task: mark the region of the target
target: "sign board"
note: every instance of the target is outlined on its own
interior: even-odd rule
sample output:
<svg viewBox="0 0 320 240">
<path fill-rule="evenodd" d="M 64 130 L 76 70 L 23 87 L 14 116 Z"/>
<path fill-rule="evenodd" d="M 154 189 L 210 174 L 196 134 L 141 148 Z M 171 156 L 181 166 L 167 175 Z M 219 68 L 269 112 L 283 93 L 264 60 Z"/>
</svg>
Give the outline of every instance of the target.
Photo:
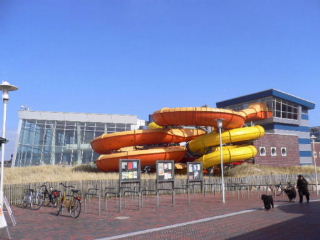
<svg viewBox="0 0 320 240">
<path fill-rule="evenodd" d="M 120 159 L 119 164 L 119 174 L 120 182 L 140 182 L 141 172 L 140 160 L 138 159 Z"/>
<path fill-rule="evenodd" d="M 187 165 L 187 174 L 188 180 L 189 182 L 196 181 L 202 181 L 203 179 L 203 166 L 201 162 L 188 162 Z"/>
<path fill-rule="evenodd" d="M 163 160 L 158 160 L 156 164 L 157 173 L 156 178 L 157 176 L 157 182 L 169 182 L 174 181 L 174 161 L 168 160 L 167 161 Z"/>
</svg>

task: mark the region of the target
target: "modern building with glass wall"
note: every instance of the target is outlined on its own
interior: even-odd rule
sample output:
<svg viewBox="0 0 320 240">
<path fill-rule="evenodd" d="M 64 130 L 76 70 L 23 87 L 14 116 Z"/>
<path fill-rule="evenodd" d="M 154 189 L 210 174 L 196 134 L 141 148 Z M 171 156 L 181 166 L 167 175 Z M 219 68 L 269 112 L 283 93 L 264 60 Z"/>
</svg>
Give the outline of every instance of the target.
<svg viewBox="0 0 320 240">
<path fill-rule="evenodd" d="M 110 133 L 138 129 L 145 125 L 145 121 L 139 119 L 134 115 L 101 114 L 81 113 L 57 112 L 31 111 L 26 109 L 19 112 L 18 142 L 14 156 L 12 166 L 52 165 L 56 165 L 60 164 L 67 165 L 74 165 L 93 162 L 97 159 L 98 155 L 91 148 L 90 141 L 104 133 Z"/>
<path fill-rule="evenodd" d="M 260 163 L 267 162 L 280 165 L 286 163 L 285 165 L 304 164 L 312 164 L 312 156 L 311 147 L 309 119 L 308 115 L 309 111 L 315 108 L 315 104 L 309 101 L 285 92 L 274 89 L 271 89 L 251 94 L 223 101 L 216 103 L 217 107 L 222 108 L 227 108 L 235 110 L 241 110 L 247 108 L 251 103 L 258 102 L 264 102 L 273 113 L 273 117 L 269 119 L 253 122 L 264 126 L 267 134 L 262 141 L 257 141 L 259 144 L 260 154 L 255 159 L 259 159 Z"/>
</svg>

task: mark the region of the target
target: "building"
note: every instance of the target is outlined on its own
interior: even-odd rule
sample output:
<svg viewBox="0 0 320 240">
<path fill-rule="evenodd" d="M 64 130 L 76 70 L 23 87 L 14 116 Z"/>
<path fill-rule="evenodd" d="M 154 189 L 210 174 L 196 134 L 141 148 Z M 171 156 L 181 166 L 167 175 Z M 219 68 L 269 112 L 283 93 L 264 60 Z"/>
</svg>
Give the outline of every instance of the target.
<svg viewBox="0 0 320 240">
<path fill-rule="evenodd" d="M 69 165 L 73 165 L 92 162 L 96 160 L 98 156 L 91 148 L 90 141 L 104 133 L 110 133 L 122 131 L 138 129 L 145 125 L 145 121 L 139 119 L 134 115 L 101 114 L 79 113 L 31 111 L 27 109 L 22 109 L 19 114 L 18 141 L 12 165 L 17 166 L 46 165 L 55 165 L 60 164 Z"/>
<path fill-rule="evenodd" d="M 263 125 L 267 134 L 262 138 L 255 141 L 254 145 L 260 150 L 254 161 L 259 164 L 285 166 L 312 164 L 312 156 L 310 134 L 310 128 L 308 118 L 309 110 L 315 109 L 315 104 L 309 101 L 275 89 L 270 89 L 264 91 L 251 94 L 223 101 L 216 103 L 217 107 L 222 108 L 227 108 L 235 110 L 239 110 L 247 108 L 250 103 L 259 102 L 264 102 L 273 113 L 273 117 L 262 121 L 257 121 L 253 123 Z"/>
</svg>

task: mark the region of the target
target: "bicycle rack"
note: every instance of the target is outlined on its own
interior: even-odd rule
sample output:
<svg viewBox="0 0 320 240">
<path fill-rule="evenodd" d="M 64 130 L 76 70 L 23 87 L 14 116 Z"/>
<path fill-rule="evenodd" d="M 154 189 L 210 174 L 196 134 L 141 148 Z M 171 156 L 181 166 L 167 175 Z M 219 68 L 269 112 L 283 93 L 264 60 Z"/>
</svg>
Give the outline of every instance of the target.
<svg viewBox="0 0 320 240">
<path fill-rule="evenodd" d="M 98 211 L 99 217 L 101 214 L 101 193 L 100 189 L 96 187 L 92 188 L 87 189 L 89 190 L 84 194 L 84 212 L 87 213 L 89 203 L 92 198 L 98 198 Z"/>
</svg>

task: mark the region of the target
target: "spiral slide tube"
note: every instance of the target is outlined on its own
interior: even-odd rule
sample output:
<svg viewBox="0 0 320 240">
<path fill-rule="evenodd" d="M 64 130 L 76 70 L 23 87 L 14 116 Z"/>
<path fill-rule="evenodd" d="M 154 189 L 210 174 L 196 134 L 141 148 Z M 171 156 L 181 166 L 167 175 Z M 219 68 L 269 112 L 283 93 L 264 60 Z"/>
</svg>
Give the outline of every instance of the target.
<svg viewBox="0 0 320 240">
<path fill-rule="evenodd" d="M 263 119 L 273 116 L 264 103 L 256 103 L 250 105 L 247 109 L 236 111 L 225 109 L 202 107 L 176 108 L 164 108 L 154 113 L 153 118 L 156 124 L 149 124 L 153 129 L 128 131 L 102 135 L 91 142 L 92 149 L 101 154 L 96 163 L 99 169 L 106 171 L 117 171 L 119 159 L 131 159 L 136 158 L 141 160 L 141 167 L 155 164 L 157 160 L 173 160 L 177 162 L 183 161 L 188 151 L 192 155 L 198 155 L 197 161 L 203 161 L 205 169 L 220 163 L 220 149 L 216 147 L 212 153 L 204 154 L 211 151 L 213 147 L 219 145 L 219 135 L 215 133 L 206 134 L 206 131 L 199 129 L 181 128 L 184 126 L 199 126 L 197 127 L 209 126 L 217 128 L 217 119 L 224 119 L 223 126 L 227 131 L 222 133 L 222 140 L 224 144 L 237 144 L 258 139 L 264 135 L 264 130 L 262 126 L 247 127 L 243 127 L 246 122 Z M 242 161 L 254 157 L 257 153 L 256 147 L 249 145 L 231 145 L 223 147 L 224 162 Z M 178 145 L 182 142 L 188 142 L 187 147 L 169 145 Z M 130 149 L 126 148 L 132 146 Z"/>
</svg>

